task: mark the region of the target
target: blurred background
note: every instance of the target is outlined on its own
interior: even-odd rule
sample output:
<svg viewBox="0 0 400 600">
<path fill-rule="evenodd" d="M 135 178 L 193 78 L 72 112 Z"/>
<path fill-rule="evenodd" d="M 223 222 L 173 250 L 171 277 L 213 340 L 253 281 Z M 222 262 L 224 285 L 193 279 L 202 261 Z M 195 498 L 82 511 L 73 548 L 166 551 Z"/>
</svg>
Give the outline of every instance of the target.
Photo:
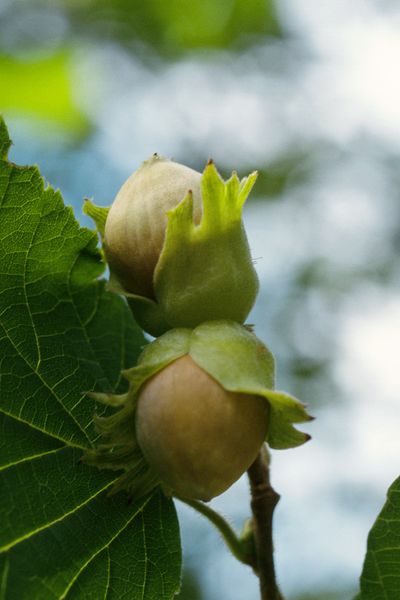
<svg viewBox="0 0 400 600">
<path fill-rule="evenodd" d="M 399 349 L 400 319 L 399 283 L 400 213 L 399 191 L 400 123 L 400 7 L 396 1 L 233 0 L 0 0 L 0 111 L 5 115 L 14 144 L 10 158 L 18 163 L 37 163 L 45 179 L 60 190 L 82 224 L 91 225 L 81 211 L 83 197 L 92 197 L 97 204 L 109 205 L 124 180 L 154 151 L 200 170 L 211 156 L 225 177 L 235 168 L 242 177 L 257 168 L 260 177 L 245 212 L 249 240 L 261 280 L 261 293 L 249 320 L 277 357 L 279 386 L 304 400 L 317 420 L 305 427 L 314 438 L 302 448 L 273 453 L 272 483 L 282 497 L 275 514 L 276 572 L 287 600 L 349 600 L 357 588 L 369 530 L 384 501 L 387 487 L 400 473 Z M 209 524 L 187 508 L 179 505 L 185 560 L 184 585 L 180 600 L 257 600 L 257 581 L 249 570 L 232 559 Z M 247 481 L 244 477 L 225 494 L 211 503 L 239 528 L 249 513 Z"/>
</svg>

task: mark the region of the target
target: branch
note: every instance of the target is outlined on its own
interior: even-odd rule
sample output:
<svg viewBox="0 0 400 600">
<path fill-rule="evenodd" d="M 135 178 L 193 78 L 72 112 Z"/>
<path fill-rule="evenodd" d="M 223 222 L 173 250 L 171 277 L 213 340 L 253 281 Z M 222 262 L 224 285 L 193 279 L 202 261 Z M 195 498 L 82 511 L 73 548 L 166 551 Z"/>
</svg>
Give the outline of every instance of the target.
<svg viewBox="0 0 400 600">
<path fill-rule="evenodd" d="M 273 513 L 280 497 L 271 486 L 269 476 L 269 456 L 265 446 L 248 470 L 248 475 L 250 483 L 251 495 L 251 505 L 253 516 L 253 524 L 257 561 L 257 571 L 260 581 L 260 586 L 261 600 L 284 600 L 278 588 L 276 581 L 273 554 L 272 525 Z"/>
</svg>

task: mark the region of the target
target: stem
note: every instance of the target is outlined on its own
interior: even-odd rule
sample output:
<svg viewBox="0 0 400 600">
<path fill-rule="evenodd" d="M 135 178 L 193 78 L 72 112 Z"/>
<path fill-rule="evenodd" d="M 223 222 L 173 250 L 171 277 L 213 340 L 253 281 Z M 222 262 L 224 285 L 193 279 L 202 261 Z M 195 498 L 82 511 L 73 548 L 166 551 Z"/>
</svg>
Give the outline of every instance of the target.
<svg viewBox="0 0 400 600">
<path fill-rule="evenodd" d="M 197 500 L 191 500 L 179 497 L 177 497 L 178 500 L 190 506 L 208 519 L 219 531 L 222 537 L 232 553 L 239 561 L 247 565 L 254 567 L 254 556 L 250 555 L 242 542 L 228 522 L 217 512 L 202 502 Z"/>
<path fill-rule="evenodd" d="M 250 483 L 251 497 L 251 505 L 253 516 L 253 523 L 257 561 L 257 571 L 260 582 L 260 586 L 261 600 L 284 600 L 278 588 L 276 581 L 273 554 L 272 526 L 273 514 L 274 510 L 280 498 L 270 484 L 269 471 L 269 457 L 266 447 L 264 447 L 248 470 L 248 475 Z"/>
</svg>

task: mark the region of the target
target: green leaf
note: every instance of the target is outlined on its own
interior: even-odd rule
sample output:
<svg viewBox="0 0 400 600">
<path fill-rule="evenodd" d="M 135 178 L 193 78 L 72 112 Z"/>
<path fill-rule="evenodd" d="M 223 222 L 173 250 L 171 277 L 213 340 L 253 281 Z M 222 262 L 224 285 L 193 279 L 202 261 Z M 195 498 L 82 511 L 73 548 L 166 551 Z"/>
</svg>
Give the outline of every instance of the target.
<svg viewBox="0 0 400 600">
<path fill-rule="evenodd" d="M 11 145 L 11 141 L 10 141 L 4 120 L 0 117 L 0 159 L 4 161 L 7 157 L 8 151 Z"/>
<path fill-rule="evenodd" d="M 361 592 L 357 599 L 362 600 L 398 600 L 400 596 L 400 476 L 388 490 L 387 500 L 368 536 L 367 552 L 360 581 L 361 587 Z"/>
<path fill-rule="evenodd" d="M 60 194 L 44 185 L 37 168 L 16 166 L 5 159 L 10 142 L 4 123 L 0 120 L 0 372 L 0 594 L 2 600 L 100 599 L 171 599 L 179 586 L 180 568 L 179 532 L 173 503 L 158 493 L 130 505 L 124 493 L 110 497 L 109 492 L 118 474 L 90 468 L 80 462 L 84 450 L 91 448 L 98 435 L 93 426 L 94 402 L 84 393 L 93 390 L 125 391 L 126 387 L 120 371 L 134 364 L 145 342 L 124 299 L 105 290 L 104 282 L 98 279 L 104 269 L 97 246 L 97 234 L 79 227 L 70 208 L 65 207 Z"/>
<path fill-rule="evenodd" d="M 21 114 L 46 120 L 61 128 L 68 134 L 80 135 L 88 130 L 89 124 L 88 119 L 78 106 L 74 98 L 75 91 L 72 76 L 72 53 L 64 49 L 46 57 L 39 56 L 22 59 L 9 56 L 0 55 L 0 109 L 7 115 Z"/>
<path fill-rule="evenodd" d="M 96 32 L 104 43 L 105 36 L 125 45 L 132 52 L 132 40 L 138 39 L 150 44 L 162 53 L 171 56 L 190 50 L 205 48 L 240 48 L 258 42 L 260 35 L 264 35 L 281 37 L 283 32 L 277 18 L 276 1 L 269 0 L 221 0 L 217 2 L 210 0 L 185 0 L 171 0 L 167 3 L 163 0 L 149 0 L 145 2 L 133 2 L 129 0 L 82 0 L 75 2 L 68 0 L 57 0 L 63 6 L 63 15 L 66 11 L 72 18 L 72 31 L 76 30 L 89 32 L 91 38 Z M 104 16 L 107 10 L 107 27 L 104 27 Z"/>
</svg>

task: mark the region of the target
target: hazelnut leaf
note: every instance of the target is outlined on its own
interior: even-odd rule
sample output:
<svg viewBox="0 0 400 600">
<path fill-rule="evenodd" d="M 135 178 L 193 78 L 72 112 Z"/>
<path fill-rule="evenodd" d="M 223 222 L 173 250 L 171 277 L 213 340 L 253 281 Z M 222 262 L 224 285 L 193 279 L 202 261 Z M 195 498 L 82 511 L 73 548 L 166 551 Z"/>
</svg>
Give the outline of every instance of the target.
<svg viewBox="0 0 400 600">
<path fill-rule="evenodd" d="M 105 282 L 97 279 L 104 270 L 97 247 L 97 235 L 77 224 L 70 208 L 65 207 L 60 194 L 44 184 L 36 167 L 17 167 L 5 158 L 10 142 L 4 123 L 0 120 L 0 407 L 0 539 L 1 597 L 6 599 L 103 598 L 112 590 L 115 597 L 134 596 L 139 588 L 141 598 L 169 600 L 179 588 L 180 552 L 178 526 L 173 504 L 161 494 L 143 498 L 129 505 L 123 495 L 110 497 L 109 493 L 118 475 L 112 472 L 98 471 L 80 462 L 83 450 L 90 449 L 97 437 L 93 427 L 93 402 L 86 396 L 85 390 L 125 390 L 121 372 L 125 366 L 133 364 L 145 341 L 124 301 L 105 290 Z"/>
<path fill-rule="evenodd" d="M 360 593 L 356 600 L 376 600 L 381 599 L 394 600 L 400 596 L 400 575 L 399 566 L 400 544 L 400 476 L 392 483 L 387 492 L 387 499 L 368 535 L 367 550 L 360 580 Z"/>
</svg>

